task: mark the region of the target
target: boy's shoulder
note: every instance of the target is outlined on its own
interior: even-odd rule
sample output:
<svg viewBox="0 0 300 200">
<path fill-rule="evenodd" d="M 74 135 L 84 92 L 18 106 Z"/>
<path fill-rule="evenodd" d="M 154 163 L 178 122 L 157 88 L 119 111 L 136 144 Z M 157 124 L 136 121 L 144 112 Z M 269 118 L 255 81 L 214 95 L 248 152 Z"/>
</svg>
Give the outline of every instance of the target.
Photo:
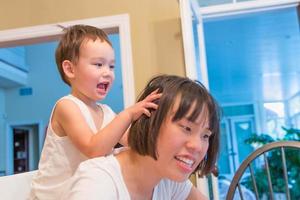
<svg viewBox="0 0 300 200">
<path fill-rule="evenodd" d="M 81 105 L 82 107 L 84 103 L 82 101 L 75 97 L 71 95 L 68 95 L 64 96 L 58 99 L 55 104 L 54 107 L 63 107 L 70 104 L 70 102 L 72 102 L 71 104 L 74 104 L 80 107 Z"/>
<path fill-rule="evenodd" d="M 71 95 L 66 95 L 57 100 L 54 106 L 53 107 L 53 112 L 55 111 L 61 113 L 70 113 L 70 110 L 74 115 L 73 111 L 78 110 L 76 111 L 80 111 L 83 113 L 87 113 L 89 112 L 88 108 L 85 104 L 84 102 L 83 102 L 79 99 Z"/>
<path fill-rule="evenodd" d="M 68 95 L 66 95 L 59 98 L 56 102 L 56 104 L 61 103 L 59 102 L 64 102 L 66 100 L 70 100 L 74 102 L 76 101 L 80 101 L 80 100 L 70 94 Z"/>
<path fill-rule="evenodd" d="M 114 113 L 114 112 L 110 106 L 106 104 L 98 103 L 97 103 L 101 108 L 102 109 L 104 113 Z"/>
</svg>

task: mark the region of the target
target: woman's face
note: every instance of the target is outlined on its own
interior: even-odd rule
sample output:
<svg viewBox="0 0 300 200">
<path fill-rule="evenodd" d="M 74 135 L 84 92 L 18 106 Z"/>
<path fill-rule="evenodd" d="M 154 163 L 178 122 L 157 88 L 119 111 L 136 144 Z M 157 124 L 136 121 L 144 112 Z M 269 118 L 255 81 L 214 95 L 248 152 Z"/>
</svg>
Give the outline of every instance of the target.
<svg viewBox="0 0 300 200">
<path fill-rule="evenodd" d="M 162 124 L 159 134 L 157 144 L 157 149 L 158 157 L 157 164 L 162 178 L 167 178 L 176 181 L 183 181 L 187 179 L 190 175 L 196 168 L 206 155 L 209 144 L 209 139 L 211 132 L 209 129 L 207 108 L 203 110 L 194 122 L 189 121 L 188 118 L 192 112 L 194 106 L 192 106 L 186 117 L 174 122 L 173 123 L 172 119 L 177 110 L 179 102 L 179 99 L 177 99 L 173 107 Z"/>
</svg>

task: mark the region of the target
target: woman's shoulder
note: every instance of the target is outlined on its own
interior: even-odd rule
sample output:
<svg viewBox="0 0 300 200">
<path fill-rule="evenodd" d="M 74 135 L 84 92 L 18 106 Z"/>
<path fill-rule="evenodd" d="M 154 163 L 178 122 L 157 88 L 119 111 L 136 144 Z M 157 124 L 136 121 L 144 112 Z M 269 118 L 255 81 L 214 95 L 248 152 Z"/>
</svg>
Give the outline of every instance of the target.
<svg viewBox="0 0 300 200">
<path fill-rule="evenodd" d="M 78 170 L 87 171 L 93 170 L 100 171 L 104 170 L 105 171 L 110 171 L 115 170 L 116 167 L 114 166 L 117 166 L 117 161 L 114 155 L 110 154 L 110 155 L 98 157 L 90 159 L 87 160 L 83 162 L 79 165 Z"/>
<path fill-rule="evenodd" d="M 115 183 L 121 179 L 112 172 L 110 165 L 114 156 L 107 156 L 105 157 L 99 157 L 87 160 L 81 163 L 77 169 L 75 173 L 68 182 L 68 184 L 64 190 L 65 190 L 63 199 L 86 199 L 87 196 L 89 196 L 89 199 L 117 199 L 116 194 L 118 194 L 119 187 Z"/>
<path fill-rule="evenodd" d="M 74 178 L 78 180 L 82 179 L 86 179 L 95 180 L 100 184 L 105 183 L 110 183 L 110 184 L 114 183 L 118 183 L 118 184 L 114 186 L 119 189 L 123 188 L 124 183 L 123 182 L 122 173 L 119 164 L 114 155 L 109 155 L 107 156 L 99 157 L 86 160 L 80 164 L 75 173 Z"/>
</svg>

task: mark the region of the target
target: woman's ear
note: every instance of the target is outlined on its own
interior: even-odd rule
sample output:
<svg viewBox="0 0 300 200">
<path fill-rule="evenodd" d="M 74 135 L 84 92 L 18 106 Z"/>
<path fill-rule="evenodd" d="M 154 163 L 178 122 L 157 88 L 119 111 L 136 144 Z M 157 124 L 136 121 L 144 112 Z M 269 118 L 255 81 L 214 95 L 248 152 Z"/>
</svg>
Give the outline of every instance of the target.
<svg viewBox="0 0 300 200">
<path fill-rule="evenodd" d="M 65 75 L 68 79 L 70 79 L 74 78 L 75 74 L 74 76 L 74 66 L 72 62 L 68 60 L 64 60 L 62 63 L 62 67 Z"/>
</svg>

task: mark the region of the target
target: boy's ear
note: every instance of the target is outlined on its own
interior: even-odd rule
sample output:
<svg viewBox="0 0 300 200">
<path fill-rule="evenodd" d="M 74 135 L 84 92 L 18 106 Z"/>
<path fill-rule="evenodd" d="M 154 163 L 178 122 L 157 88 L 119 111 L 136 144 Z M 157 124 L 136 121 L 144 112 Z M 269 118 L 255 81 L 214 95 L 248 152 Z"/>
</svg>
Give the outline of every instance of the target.
<svg viewBox="0 0 300 200">
<path fill-rule="evenodd" d="M 64 73 L 67 78 L 73 78 L 75 76 L 74 73 L 74 66 L 72 62 L 68 60 L 64 60 L 62 64 L 62 66 Z"/>
</svg>

